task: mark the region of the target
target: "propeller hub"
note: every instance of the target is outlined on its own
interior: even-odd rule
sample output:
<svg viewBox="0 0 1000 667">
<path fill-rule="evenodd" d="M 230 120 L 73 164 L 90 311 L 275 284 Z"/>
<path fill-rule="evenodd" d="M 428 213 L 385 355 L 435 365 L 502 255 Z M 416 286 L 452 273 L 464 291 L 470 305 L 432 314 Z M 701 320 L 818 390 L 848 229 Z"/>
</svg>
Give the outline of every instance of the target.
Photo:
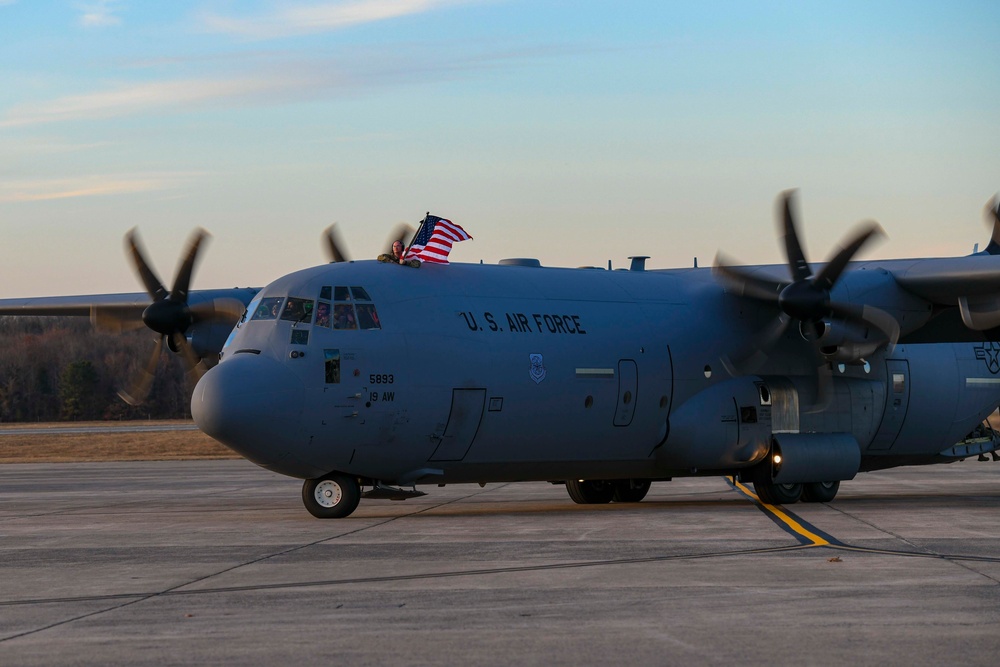
<svg viewBox="0 0 1000 667">
<path fill-rule="evenodd" d="M 162 335 L 167 336 L 176 333 L 184 333 L 192 322 L 192 317 L 186 303 L 174 301 L 168 298 L 150 304 L 144 311 L 142 315 L 142 321 L 150 329 Z"/>
<path fill-rule="evenodd" d="M 792 317 L 803 321 L 819 320 L 827 314 L 830 304 L 829 292 L 816 286 L 811 281 L 797 281 L 786 286 L 778 296 L 778 302 L 783 311 Z"/>
</svg>

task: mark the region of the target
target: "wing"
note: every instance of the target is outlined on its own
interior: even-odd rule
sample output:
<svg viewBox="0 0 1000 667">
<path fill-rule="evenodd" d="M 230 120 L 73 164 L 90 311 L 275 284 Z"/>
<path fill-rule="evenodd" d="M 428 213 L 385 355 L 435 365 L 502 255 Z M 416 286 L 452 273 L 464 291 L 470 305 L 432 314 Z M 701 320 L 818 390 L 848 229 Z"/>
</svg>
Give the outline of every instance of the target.
<svg viewBox="0 0 1000 667">
<path fill-rule="evenodd" d="M 969 340 L 969 336 L 954 328 L 959 323 L 967 330 L 982 332 L 1000 327 L 1000 255 L 981 254 L 960 258 L 942 258 L 914 260 L 907 266 L 890 271 L 898 285 L 907 291 L 933 304 L 938 314 L 954 323 L 931 338 L 932 340 L 942 337 L 948 340 Z"/>
<path fill-rule="evenodd" d="M 44 297 L 0 299 L 0 316 L 62 316 L 89 317 L 94 324 L 102 329 L 115 330 L 133 329 L 143 326 L 141 314 L 151 302 L 149 296 L 144 293 L 124 293 L 119 294 Z"/>
</svg>

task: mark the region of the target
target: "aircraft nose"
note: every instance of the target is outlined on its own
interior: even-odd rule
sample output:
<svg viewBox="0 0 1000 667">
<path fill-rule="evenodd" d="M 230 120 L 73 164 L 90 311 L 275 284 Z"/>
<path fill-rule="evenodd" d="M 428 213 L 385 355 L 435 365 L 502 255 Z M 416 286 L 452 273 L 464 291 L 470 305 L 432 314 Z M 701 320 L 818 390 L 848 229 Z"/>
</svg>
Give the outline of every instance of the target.
<svg viewBox="0 0 1000 667">
<path fill-rule="evenodd" d="M 198 382 L 192 396 L 191 410 L 195 422 L 202 431 L 258 465 L 287 474 L 297 473 L 286 469 L 291 464 L 289 454 L 301 444 L 302 432 L 300 426 L 305 387 L 300 378 L 277 360 L 256 354 L 245 353 L 236 355 L 211 369 Z"/>
</svg>

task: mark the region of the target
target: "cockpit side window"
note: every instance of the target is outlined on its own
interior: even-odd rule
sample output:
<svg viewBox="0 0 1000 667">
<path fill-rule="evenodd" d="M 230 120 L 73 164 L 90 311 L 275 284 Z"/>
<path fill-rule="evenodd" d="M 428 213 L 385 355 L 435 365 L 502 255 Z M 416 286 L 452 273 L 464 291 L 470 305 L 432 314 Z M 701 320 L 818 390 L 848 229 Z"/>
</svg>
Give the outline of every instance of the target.
<svg viewBox="0 0 1000 667">
<path fill-rule="evenodd" d="M 286 302 L 284 310 L 281 315 L 282 320 L 297 322 L 310 322 L 312 315 L 314 304 L 312 300 L 290 297 Z"/>
<path fill-rule="evenodd" d="M 351 286 L 351 291 L 355 300 L 360 301 L 370 301 L 372 300 L 365 289 L 361 287 L 357 286 Z"/>
<path fill-rule="evenodd" d="M 342 301 L 351 301 L 351 296 L 347 286 L 336 286 L 334 292 L 334 300 L 339 302 Z"/>
<path fill-rule="evenodd" d="M 379 329 L 381 328 L 377 313 L 374 304 L 368 303 L 360 303 L 356 305 L 359 328 L 364 329 Z"/>
<path fill-rule="evenodd" d="M 277 319 L 281 310 L 281 305 L 283 297 L 262 298 L 253 315 L 252 320 L 273 320 Z"/>
<path fill-rule="evenodd" d="M 316 312 L 315 326 L 330 328 L 331 324 L 331 304 L 320 300 L 317 305 Z"/>
</svg>

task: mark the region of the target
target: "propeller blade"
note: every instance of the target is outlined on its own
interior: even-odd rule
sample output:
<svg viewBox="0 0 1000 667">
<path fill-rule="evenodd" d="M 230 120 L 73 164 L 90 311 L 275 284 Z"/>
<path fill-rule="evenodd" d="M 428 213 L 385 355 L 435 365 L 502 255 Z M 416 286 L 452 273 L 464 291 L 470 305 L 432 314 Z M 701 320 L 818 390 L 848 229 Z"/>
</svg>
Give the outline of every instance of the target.
<svg viewBox="0 0 1000 667">
<path fill-rule="evenodd" d="M 857 252 L 873 237 L 885 237 L 885 232 L 875 221 L 870 221 L 858 230 L 851 242 L 843 246 L 836 254 L 823 268 L 814 280 L 813 284 L 825 290 L 831 290 L 846 266 Z"/>
<path fill-rule="evenodd" d="M 120 333 L 140 329 L 144 326 L 141 316 L 141 311 L 136 310 L 131 312 L 109 308 L 91 307 L 90 317 L 92 325 L 98 330 L 110 333 Z"/>
<path fill-rule="evenodd" d="M 146 259 L 139 238 L 137 228 L 132 228 L 126 235 L 126 248 L 136 271 L 147 292 L 154 302 L 165 299 L 168 293 Z"/>
<path fill-rule="evenodd" d="M 190 306 L 189 311 L 195 322 L 216 321 L 234 325 L 243 315 L 246 310 L 245 306 L 240 300 L 229 298 L 219 298 L 203 302 Z"/>
<path fill-rule="evenodd" d="M 145 364 L 138 372 L 127 390 L 118 390 L 118 395 L 127 403 L 133 406 L 140 405 L 147 398 L 155 377 L 155 372 L 159 363 L 163 342 L 163 336 L 156 336 L 152 353 Z"/>
<path fill-rule="evenodd" d="M 408 240 L 412 240 L 416 230 L 413 226 L 407 223 L 398 223 L 391 231 L 387 239 L 386 246 L 386 254 L 392 255 L 392 247 L 395 241 L 399 241 L 403 243 L 404 248 L 408 248 Z"/>
<path fill-rule="evenodd" d="M 187 339 L 182 333 L 175 333 L 171 335 L 171 341 L 173 346 L 179 353 L 184 363 L 185 371 L 189 378 L 193 376 L 195 382 L 201 378 L 207 370 L 195 353 Z"/>
<path fill-rule="evenodd" d="M 740 268 L 733 266 L 729 258 L 718 252 L 712 272 L 732 291 L 737 295 L 777 303 L 779 294 L 786 284 L 775 280 L 771 280 L 751 274 Z"/>
<path fill-rule="evenodd" d="M 200 244 L 210 235 L 203 229 L 196 229 L 189 240 L 185 256 L 178 269 L 169 298 L 175 301 L 183 302 L 187 301 L 191 279 L 198 257 Z"/>
<path fill-rule="evenodd" d="M 790 316 L 782 312 L 763 329 L 756 334 L 750 342 L 742 347 L 735 354 L 722 356 L 720 360 L 727 373 L 735 377 L 741 375 L 752 374 L 762 367 L 768 357 L 767 353 L 785 332 L 791 320 Z"/>
<path fill-rule="evenodd" d="M 325 242 L 324 246 L 331 263 L 350 261 L 349 257 L 349 253 L 347 253 L 336 223 L 334 223 L 327 228 L 324 233 L 323 238 Z"/>
<path fill-rule="evenodd" d="M 805 280 L 810 277 L 812 273 L 799 240 L 794 215 L 792 209 L 792 203 L 795 196 L 795 190 L 789 190 L 781 194 L 783 228 L 782 233 L 782 239 L 785 247 L 786 257 L 793 281 L 797 282 Z"/>
</svg>

